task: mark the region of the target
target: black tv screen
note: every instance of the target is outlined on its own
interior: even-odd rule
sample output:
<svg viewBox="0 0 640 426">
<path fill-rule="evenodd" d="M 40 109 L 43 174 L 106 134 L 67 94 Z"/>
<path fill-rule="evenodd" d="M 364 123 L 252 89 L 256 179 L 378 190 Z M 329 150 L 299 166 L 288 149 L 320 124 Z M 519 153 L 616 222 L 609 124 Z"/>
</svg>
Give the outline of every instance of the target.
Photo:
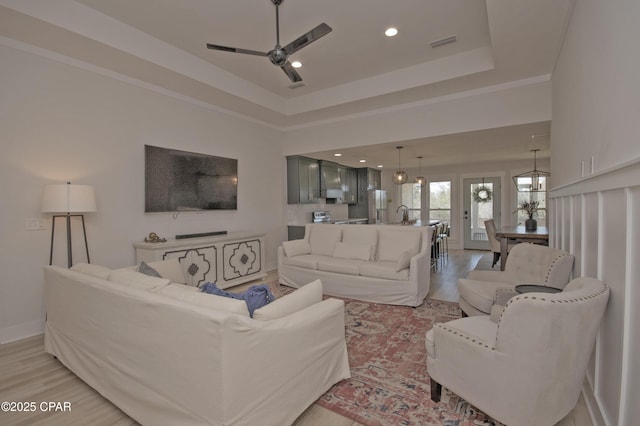
<svg viewBox="0 0 640 426">
<path fill-rule="evenodd" d="M 164 212 L 214 210 L 237 210 L 237 166 L 238 160 L 153 146 L 145 145 L 145 212 Z"/>
</svg>

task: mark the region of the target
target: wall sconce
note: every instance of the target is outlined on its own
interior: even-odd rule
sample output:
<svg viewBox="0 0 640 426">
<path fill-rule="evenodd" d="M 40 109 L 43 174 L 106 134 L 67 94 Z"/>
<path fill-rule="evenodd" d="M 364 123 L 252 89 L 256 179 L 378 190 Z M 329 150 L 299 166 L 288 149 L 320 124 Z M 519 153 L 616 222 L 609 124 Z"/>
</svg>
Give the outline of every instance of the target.
<svg viewBox="0 0 640 426">
<path fill-rule="evenodd" d="M 90 263 L 85 224 L 83 213 L 96 211 L 96 204 L 95 195 L 93 187 L 86 185 L 73 185 L 69 182 L 62 184 L 46 185 L 43 191 L 42 200 L 42 212 L 47 213 L 54 213 L 52 219 L 50 257 L 50 265 L 52 265 L 53 255 L 53 249 L 55 230 L 55 223 L 56 219 L 61 217 L 66 218 L 68 267 L 73 266 L 72 257 L 71 217 L 80 217 L 82 221 L 82 225 L 87 258 L 87 262 Z"/>
</svg>

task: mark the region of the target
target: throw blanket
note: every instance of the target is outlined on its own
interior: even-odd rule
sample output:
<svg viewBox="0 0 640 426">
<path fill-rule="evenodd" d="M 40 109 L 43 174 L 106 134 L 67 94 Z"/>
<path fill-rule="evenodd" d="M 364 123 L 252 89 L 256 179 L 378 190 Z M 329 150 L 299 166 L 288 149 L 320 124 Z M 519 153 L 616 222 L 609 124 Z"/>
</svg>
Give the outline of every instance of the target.
<svg viewBox="0 0 640 426">
<path fill-rule="evenodd" d="M 207 282 L 200 289 L 200 291 L 205 293 L 242 300 L 245 300 L 251 317 L 253 317 L 253 312 L 257 309 L 271 302 L 275 299 L 267 284 L 251 285 L 245 292 L 239 293 L 234 293 L 228 292 L 217 287 L 215 283 Z"/>
</svg>

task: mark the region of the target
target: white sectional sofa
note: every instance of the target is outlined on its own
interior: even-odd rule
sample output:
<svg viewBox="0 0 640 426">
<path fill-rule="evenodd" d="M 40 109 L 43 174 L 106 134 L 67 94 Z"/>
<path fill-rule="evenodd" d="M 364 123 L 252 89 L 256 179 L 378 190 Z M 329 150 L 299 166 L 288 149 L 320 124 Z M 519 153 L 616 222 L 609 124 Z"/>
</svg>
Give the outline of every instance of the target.
<svg viewBox="0 0 640 426">
<path fill-rule="evenodd" d="M 45 297 L 47 317 L 45 329 L 45 349 L 88 384 L 142 425 L 291 425 L 299 415 L 334 384 L 350 376 L 344 330 L 344 302 L 336 299 L 322 300 L 322 283 L 316 281 L 257 310 L 251 319 L 244 301 L 206 294 L 164 278 L 151 277 L 127 268 L 115 270 L 86 264 L 67 269 L 51 266 L 45 268 Z M 176 268 L 161 267 L 156 270 L 169 277 Z"/>
<path fill-rule="evenodd" d="M 366 225 L 306 224 L 304 239 L 284 242 L 278 249 L 278 271 L 280 283 L 292 287 L 298 288 L 315 279 L 321 279 L 325 294 L 378 303 L 413 306 L 419 306 L 427 296 L 430 288 L 430 228 L 417 226 L 383 225 Z"/>
</svg>

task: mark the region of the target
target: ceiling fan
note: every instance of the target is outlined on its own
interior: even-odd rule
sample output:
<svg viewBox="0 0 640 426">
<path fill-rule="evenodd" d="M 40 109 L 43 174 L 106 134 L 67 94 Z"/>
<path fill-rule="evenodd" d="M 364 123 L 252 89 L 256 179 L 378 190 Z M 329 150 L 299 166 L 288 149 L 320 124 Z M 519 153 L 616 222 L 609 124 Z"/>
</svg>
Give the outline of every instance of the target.
<svg viewBox="0 0 640 426">
<path fill-rule="evenodd" d="M 293 83 L 302 81 L 301 77 L 288 60 L 289 56 L 306 46 L 332 31 L 332 29 L 324 22 L 285 46 L 281 48 L 279 34 L 279 20 L 278 7 L 285 0 L 271 0 L 276 7 L 276 44 L 273 50 L 267 52 L 263 52 L 245 49 L 224 46 L 207 43 L 207 48 L 214 50 L 218 50 L 260 56 L 267 56 L 273 64 L 279 66 Z"/>
</svg>

